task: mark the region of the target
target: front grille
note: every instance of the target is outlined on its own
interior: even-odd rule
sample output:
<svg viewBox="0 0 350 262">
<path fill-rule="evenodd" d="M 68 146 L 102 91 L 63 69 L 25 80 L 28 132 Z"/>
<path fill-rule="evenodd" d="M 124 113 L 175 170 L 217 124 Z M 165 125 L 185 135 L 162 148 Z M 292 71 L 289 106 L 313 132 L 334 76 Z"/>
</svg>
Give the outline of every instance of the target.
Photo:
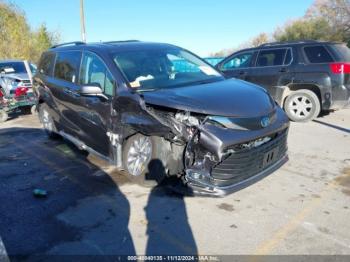
<svg viewBox="0 0 350 262">
<path fill-rule="evenodd" d="M 221 162 L 212 168 L 211 174 L 215 184 L 222 185 L 231 184 L 239 181 L 244 180 L 261 172 L 275 163 L 279 160 L 286 154 L 287 148 L 287 130 L 285 130 L 276 137 L 268 142 L 257 147 L 250 148 L 246 148 L 239 151 L 231 154 L 225 159 Z M 273 158 L 270 162 L 266 158 L 268 153 L 273 153 Z"/>
</svg>

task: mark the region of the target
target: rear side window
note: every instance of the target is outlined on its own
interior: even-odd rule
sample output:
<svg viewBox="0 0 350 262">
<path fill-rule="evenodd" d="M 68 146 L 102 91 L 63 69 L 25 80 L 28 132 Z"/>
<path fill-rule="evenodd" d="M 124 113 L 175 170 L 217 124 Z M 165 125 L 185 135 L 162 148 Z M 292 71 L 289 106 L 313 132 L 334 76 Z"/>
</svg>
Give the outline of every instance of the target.
<svg viewBox="0 0 350 262">
<path fill-rule="evenodd" d="M 264 50 L 260 51 L 257 60 L 257 66 L 261 67 L 268 66 L 276 66 L 283 65 L 287 49 L 276 49 L 272 50 Z"/>
<path fill-rule="evenodd" d="M 333 62 L 333 59 L 327 50 L 324 46 L 311 46 L 307 47 L 304 47 L 304 51 L 307 58 L 310 63 L 326 63 Z"/>
<path fill-rule="evenodd" d="M 54 67 L 55 55 L 54 53 L 43 53 L 43 54 L 40 60 L 39 67 L 38 69 L 40 73 L 45 75 L 50 76 L 52 75 L 53 67 Z M 33 68 L 32 69 L 31 67 L 32 71 L 34 71 Z"/>
<path fill-rule="evenodd" d="M 69 82 L 76 83 L 79 70 L 80 61 L 81 57 L 81 52 L 77 51 L 67 51 L 65 52 L 61 52 L 57 53 L 57 57 L 56 62 L 54 73 L 55 78 L 58 78 Z"/>
<path fill-rule="evenodd" d="M 339 62 L 350 62 L 350 49 L 344 44 L 338 44 L 334 45 L 330 45 L 329 47 L 333 50 L 334 50 L 337 55 L 338 57 L 339 55 Z"/>
</svg>

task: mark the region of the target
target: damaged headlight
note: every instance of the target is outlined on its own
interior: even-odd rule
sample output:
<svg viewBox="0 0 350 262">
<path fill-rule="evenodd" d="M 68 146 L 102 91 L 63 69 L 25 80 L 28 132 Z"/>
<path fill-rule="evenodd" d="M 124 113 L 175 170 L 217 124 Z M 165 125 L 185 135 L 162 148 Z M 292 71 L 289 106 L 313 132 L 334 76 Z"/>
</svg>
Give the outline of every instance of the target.
<svg viewBox="0 0 350 262">
<path fill-rule="evenodd" d="M 189 112 L 180 112 L 175 114 L 175 119 L 180 122 L 190 126 L 198 126 L 200 123 L 199 119 L 197 117 L 193 116 L 191 116 Z"/>
</svg>

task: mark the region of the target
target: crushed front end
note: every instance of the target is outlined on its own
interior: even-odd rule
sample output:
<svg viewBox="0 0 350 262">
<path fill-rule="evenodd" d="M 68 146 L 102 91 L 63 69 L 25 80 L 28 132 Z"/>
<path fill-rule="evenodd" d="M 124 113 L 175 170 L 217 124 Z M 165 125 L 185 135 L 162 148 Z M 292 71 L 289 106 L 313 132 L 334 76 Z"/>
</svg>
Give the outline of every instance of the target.
<svg viewBox="0 0 350 262">
<path fill-rule="evenodd" d="M 183 112 L 175 114 L 174 121 L 184 124 L 185 128 L 176 128 L 181 132 L 186 134 L 187 141 L 185 146 L 184 155 L 184 171 L 183 180 L 195 195 L 224 196 L 247 186 L 270 174 L 280 167 L 288 160 L 287 151 L 287 141 L 289 122 L 283 111 L 279 107 L 275 107 L 274 111 L 267 116 L 252 118 L 244 118 L 213 116 L 208 116 Z"/>
</svg>

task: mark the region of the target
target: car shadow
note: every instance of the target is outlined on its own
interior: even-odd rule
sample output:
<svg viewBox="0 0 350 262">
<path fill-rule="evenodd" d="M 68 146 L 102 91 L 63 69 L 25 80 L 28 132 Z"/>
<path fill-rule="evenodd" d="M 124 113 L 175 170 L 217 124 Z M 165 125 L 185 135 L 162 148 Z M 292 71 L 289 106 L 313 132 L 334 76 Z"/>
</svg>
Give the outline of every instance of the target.
<svg viewBox="0 0 350 262">
<path fill-rule="evenodd" d="M 104 261 L 113 260 L 115 255 L 135 255 L 136 252 L 129 228 L 130 218 L 130 202 L 119 187 L 130 182 L 124 176 L 109 174 L 84 151 L 80 151 L 72 144 L 63 139 L 49 140 L 41 129 L 33 128 L 9 128 L 0 130 L 0 235 L 5 249 L 11 260 L 58 261 L 71 257 L 78 260 L 80 256 L 94 257 Z M 159 186 L 151 189 L 145 209 L 147 220 L 147 238 L 146 255 L 196 255 L 198 251 L 188 218 L 184 194 L 191 196 L 193 194 L 185 187 L 181 188 L 178 178 L 164 180 Z M 149 165 L 147 179 L 159 181 L 159 177 L 163 177 L 165 170 L 160 160 L 152 160 Z M 48 192 L 46 197 L 38 198 L 33 195 L 33 189 L 42 189 Z M 176 186 L 178 194 L 173 190 Z"/>
<path fill-rule="evenodd" d="M 330 127 L 337 130 L 347 133 L 350 133 L 350 129 L 346 128 L 331 124 L 327 123 L 323 121 L 318 120 L 314 119 L 316 120 L 313 120 L 313 122 L 329 127 Z"/>
<path fill-rule="evenodd" d="M 118 178 L 109 176 L 104 170 L 87 160 L 87 154 L 83 154 L 76 148 L 63 140 L 54 141 L 47 139 L 42 129 L 28 128 L 8 128 L 0 130 L 0 234 L 4 247 L 11 261 L 21 260 L 62 261 L 62 255 L 86 255 L 90 256 L 111 255 L 135 255 L 135 249 L 129 229 L 130 207 L 129 201 L 119 188 L 120 184 L 127 183 L 122 177 Z M 34 189 L 42 189 L 48 192 L 46 196 L 36 197 L 32 194 Z"/>
<path fill-rule="evenodd" d="M 178 178 L 164 180 L 159 186 L 154 187 L 149 195 L 147 205 L 145 208 L 146 217 L 148 222 L 147 229 L 148 240 L 146 250 L 146 255 L 197 255 L 197 246 L 188 219 L 187 211 L 186 209 L 184 191 L 179 193 L 175 192 L 173 187 L 181 188 L 181 185 Z M 145 175 L 147 180 L 155 180 L 159 182 L 159 177 L 165 177 L 165 169 L 161 161 L 157 159 L 150 161 L 148 168 L 149 172 Z M 192 195 L 190 191 L 185 195 Z"/>
</svg>

